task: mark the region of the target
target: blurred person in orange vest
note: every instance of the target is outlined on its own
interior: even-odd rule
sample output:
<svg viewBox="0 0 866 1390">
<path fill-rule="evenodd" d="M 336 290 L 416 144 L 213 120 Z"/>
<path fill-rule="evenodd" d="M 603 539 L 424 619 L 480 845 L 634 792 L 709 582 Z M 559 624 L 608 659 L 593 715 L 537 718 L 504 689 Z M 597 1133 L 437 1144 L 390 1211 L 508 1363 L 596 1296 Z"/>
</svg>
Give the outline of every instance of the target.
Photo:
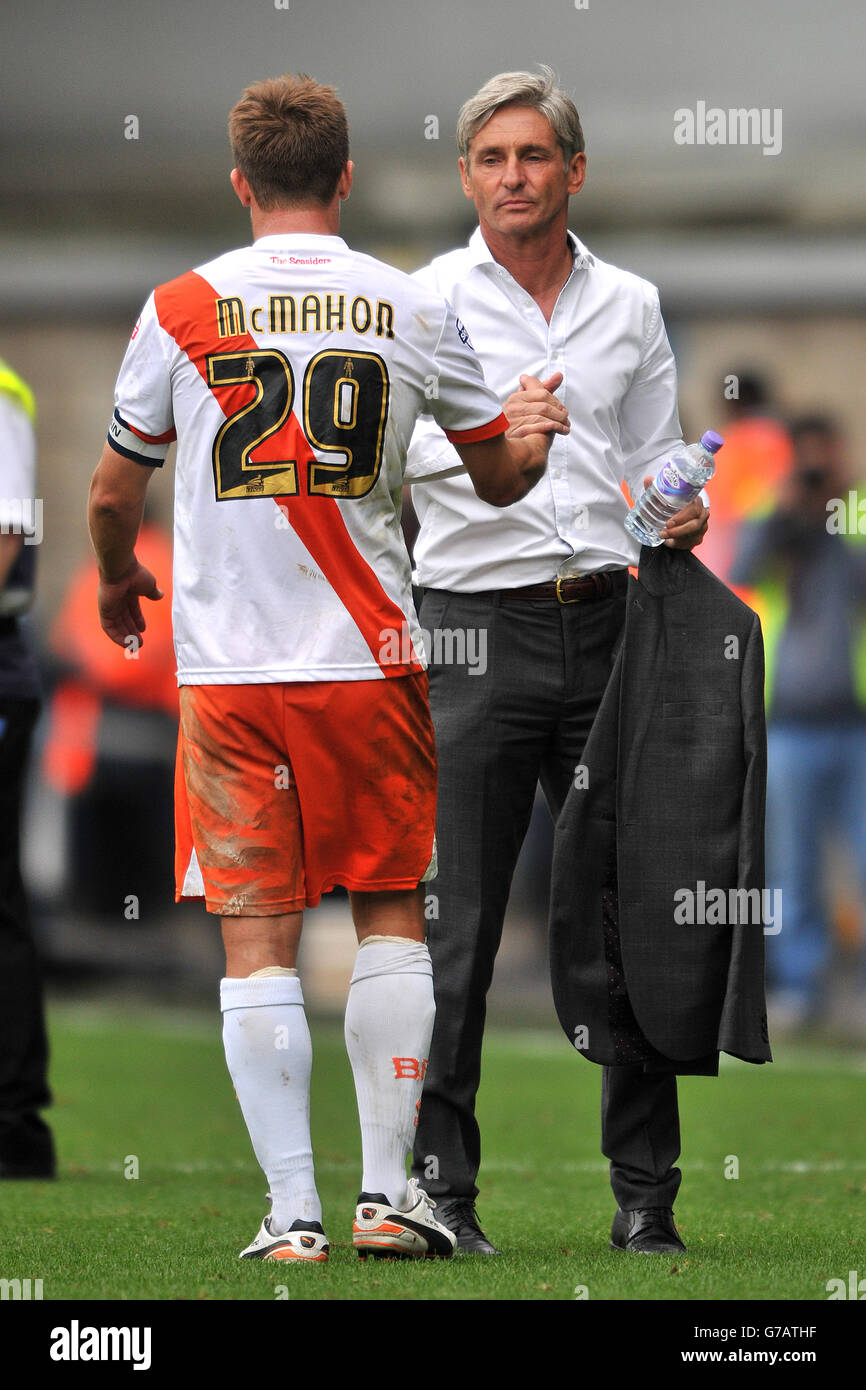
<svg viewBox="0 0 866 1390">
<path fill-rule="evenodd" d="M 766 661 L 768 728 L 767 881 L 782 890 L 782 931 L 768 943 L 768 967 L 774 992 L 770 1001 L 774 1026 L 791 1028 L 816 1020 L 826 1008 L 826 989 L 832 939 L 825 854 L 831 841 L 850 846 L 862 896 L 866 894 L 866 487 L 855 484 L 840 426 L 830 417 L 814 414 L 791 423 L 795 468 L 764 512 L 744 525 L 733 570 L 733 579 L 750 586 L 763 627 Z M 861 970 L 853 1022 L 861 1026 L 866 1018 L 866 970 Z"/>
<path fill-rule="evenodd" d="M 790 436 L 771 403 L 770 386 L 762 375 L 751 371 L 732 374 L 728 379 L 737 394 L 727 399 L 729 419 L 722 431 L 726 442 L 710 487 L 712 523 L 701 550 L 702 561 L 747 603 L 754 607 L 749 589 L 732 583 L 731 576 L 740 529 L 744 520 L 764 511 L 792 469 L 793 454 Z"/>
<path fill-rule="evenodd" d="M 96 607 L 99 580 L 96 562 L 91 556 L 76 570 L 49 635 L 49 647 L 61 663 L 61 677 L 52 696 L 43 761 L 43 777 L 60 795 L 74 799 L 69 870 L 76 882 L 76 903 L 84 908 L 112 914 L 143 884 L 149 897 L 168 877 L 161 862 L 133 870 L 123 844 L 137 842 L 130 832 L 129 817 L 143 813 L 148 817 L 147 854 L 171 861 L 173 753 L 179 712 L 175 657 L 172 637 L 170 580 L 166 578 L 167 602 L 148 610 L 146 644 L 131 640 L 125 649 L 105 642 Z M 167 577 L 172 573 L 171 536 L 151 517 L 142 524 L 139 547 L 144 565 Z M 128 795 L 128 769 L 120 770 L 131 755 L 138 757 L 136 796 Z M 122 831 L 121 843 L 113 840 Z"/>
</svg>

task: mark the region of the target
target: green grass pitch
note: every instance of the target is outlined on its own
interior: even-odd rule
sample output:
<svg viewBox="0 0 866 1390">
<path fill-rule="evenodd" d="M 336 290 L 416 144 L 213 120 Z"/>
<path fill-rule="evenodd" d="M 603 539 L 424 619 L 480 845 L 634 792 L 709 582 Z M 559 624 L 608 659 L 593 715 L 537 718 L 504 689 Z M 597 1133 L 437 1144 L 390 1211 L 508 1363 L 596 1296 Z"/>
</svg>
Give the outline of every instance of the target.
<svg viewBox="0 0 866 1390">
<path fill-rule="evenodd" d="M 507 1253 L 503 1259 L 460 1258 L 449 1262 L 359 1262 L 351 1247 L 351 1223 L 360 1177 L 360 1147 L 352 1083 L 338 1024 L 314 1021 L 313 1138 L 332 1256 L 325 1267 L 237 1261 L 266 1212 L 265 1182 L 255 1163 L 222 1058 L 218 1017 L 62 1005 L 51 1009 L 55 1106 L 49 1114 L 58 1142 L 62 1174 L 56 1183 L 2 1183 L 2 1277 L 43 1279 L 43 1299 L 334 1300 L 720 1300 L 827 1300 L 826 1281 L 866 1269 L 866 1154 L 863 1098 L 866 1062 L 857 1052 L 781 1049 L 778 1064 L 758 1068 L 725 1061 L 720 1079 L 683 1078 L 680 1084 L 684 1180 L 675 1212 L 689 1252 L 683 1257 L 628 1257 L 607 1248 L 613 1205 L 599 1143 L 599 1069 L 574 1055 L 557 1031 L 489 1030 L 479 1110 L 485 1146 L 479 1207 L 485 1229 Z"/>
</svg>

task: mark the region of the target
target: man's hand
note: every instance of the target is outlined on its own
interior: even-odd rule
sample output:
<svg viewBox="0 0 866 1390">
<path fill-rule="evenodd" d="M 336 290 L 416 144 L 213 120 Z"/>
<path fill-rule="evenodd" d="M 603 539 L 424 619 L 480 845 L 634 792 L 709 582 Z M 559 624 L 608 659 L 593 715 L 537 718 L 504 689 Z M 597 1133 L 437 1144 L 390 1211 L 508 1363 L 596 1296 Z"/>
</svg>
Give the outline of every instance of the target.
<svg viewBox="0 0 866 1390">
<path fill-rule="evenodd" d="M 100 577 L 98 596 L 98 610 L 103 631 L 118 645 L 136 650 L 144 643 L 141 634 L 147 629 L 140 602 L 141 596 L 157 602 L 164 597 L 153 574 L 134 559 L 130 569 L 118 580 L 110 582 Z M 131 637 L 135 639 L 134 644 L 127 640 Z"/>
<path fill-rule="evenodd" d="M 555 373 L 545 382 L 528 375 L 520 376 L 520 388 L 509 396 L 501 408 L 510 424 L 505 433 L 473 444 L 454 444 L 478 496 L 493 506 L 504 507 L 522 499 L 544 474 L 553 434 L 568 434 L 570 427 L 567 411 L 551 393 L 562 381 L 562 373 Z"/>
<path fill-rule="evenodd" d="M 570 433 L 570 423 L 567 410 L 552 393 L 562 383 L 562 373 L 555 373 L 545 382 L 529 375 L 521 375 L 519 389 L 512 393 L 504 403 L 502 408 L 510 426 L 505 437 L 512 439 L 523 438 L 532 433 L 565 434 Z"/>
<path fill-rule="evenodd" d="M 703 539 L 708 528 L 709 510 L 698 497 L 671 517 L 659 534 L 669 548 L 685 549 L 690 550 L 698 546 Z M 644 478 L 644 488 L 648 487 L 655 477 L 651 474 Z"/>
<path fill-rule="evenodd" d="M 141 643 L 141 634 L 146 627 L 139 600 L 141 596 L 157 601 L 164 596 L 152 574 L 138 563 L 134 550 L 143 513 L 147 486 L 155 468 L 129 460 L 119 454 L 106 442 L 91 482 L 88 504 L 88 524 L 99 570 L 98 608 L 101 626 L 110 639 L 119 645 L 137 650 Z"/>
</svg>

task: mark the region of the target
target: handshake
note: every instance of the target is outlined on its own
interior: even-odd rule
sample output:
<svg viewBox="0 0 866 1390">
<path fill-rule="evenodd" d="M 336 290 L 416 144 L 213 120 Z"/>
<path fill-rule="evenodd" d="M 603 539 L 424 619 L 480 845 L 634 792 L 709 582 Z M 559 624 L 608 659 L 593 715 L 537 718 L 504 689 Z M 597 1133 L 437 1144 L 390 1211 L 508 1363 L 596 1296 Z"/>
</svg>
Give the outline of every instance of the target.
<svg viewBox="0 0 866 1390">
<path fill-rule="evenodd" d="M 562 373 L 555 373 L 545 382 L 528 375 L 521 376 L 519 388 L 508 397 L 501 408 L 510 426 L 503 434 L 473 444 L 455 443 L 455 447 L 479 497 L 490 505 L 504 507 L 522 499 L 544 474 L 554 434 L 566 434 L 571 430 L 568 412 L 551 392 L 562 382 Z"/>
<path fill-rule="evenodd" d="M 541 433 L 546 435 L 548 449 L 554 434 L 569 434 L 570 422 L 567 410 L 553 394 L 563 380 L 562 373 L 558 372 L 544 381 L 530 375 L 521 375 L 519 388 L 510 395 L 503 404 L 503 412 L 510 423 L 506 438 L 523 438 L 530 434 Z"/>
</svg>

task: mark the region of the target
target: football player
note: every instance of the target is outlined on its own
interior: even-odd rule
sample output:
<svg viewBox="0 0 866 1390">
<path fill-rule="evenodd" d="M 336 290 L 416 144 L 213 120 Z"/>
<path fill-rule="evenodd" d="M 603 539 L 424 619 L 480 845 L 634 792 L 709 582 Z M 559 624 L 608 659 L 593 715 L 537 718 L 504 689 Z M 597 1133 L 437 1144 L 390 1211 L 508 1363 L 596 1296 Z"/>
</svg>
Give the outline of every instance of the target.
<svg viewBox="0 0 866 1390">
<path fill-rule="evenodd" d="M 480 498 L 502 507 L 524 496 L 544 473 L 550 439 L 569 428 L 565 409 L 531 377 L 538 410 L 509 427 L 507 410 L 487 387 L 467 334 L 445 300 L 384 263 L 352 251 L 339 236 L 340 209 L 353 177 L 345 112 L 334 90 L 305 77 L 288 75 L 251 86 L 231 112 L 232 187 L 251 215 L 253 242 L 155 289 L 135 326 L 116 384 L 116 409 L 90 491 L 89 521 L 100 570 L 99 609 L 103 629 L 117 643 L 136 650 L 147 628 L 140 600 L 161 598 L 156 577 L 136 561 L 135 545 L 146 487 L 177 438 L 173 617 L 181 711 L 176 788 L 177 898 L 202 896 L 221 921 L 227 963 L 220 993 L 227 1063 L 256 1154 L 268 1181 L 271 1210 L 242 1257 L 322 1262 L 329 1254 L 314 1177 L 309 1124 L 310 1038 L 296 964 L 304 911 L 338 883 L 349 891 L 359 947 L 346 1010 L 346 1039 L 357 1095 L 364 1158 L 353 1240 L 361 1256 L 449 1257 L 455 1237 L 434 1218 L 434 1202 L 405 1174 L 435 1014 L 431 965 L 425 941 L 423 883 L 435 870 L 436 765 L 422 639 L 412 601 L 410 567 L 399 525 L 405 453 L 418 414 L 430 413 L 455 446 Z"/>
</svg>

